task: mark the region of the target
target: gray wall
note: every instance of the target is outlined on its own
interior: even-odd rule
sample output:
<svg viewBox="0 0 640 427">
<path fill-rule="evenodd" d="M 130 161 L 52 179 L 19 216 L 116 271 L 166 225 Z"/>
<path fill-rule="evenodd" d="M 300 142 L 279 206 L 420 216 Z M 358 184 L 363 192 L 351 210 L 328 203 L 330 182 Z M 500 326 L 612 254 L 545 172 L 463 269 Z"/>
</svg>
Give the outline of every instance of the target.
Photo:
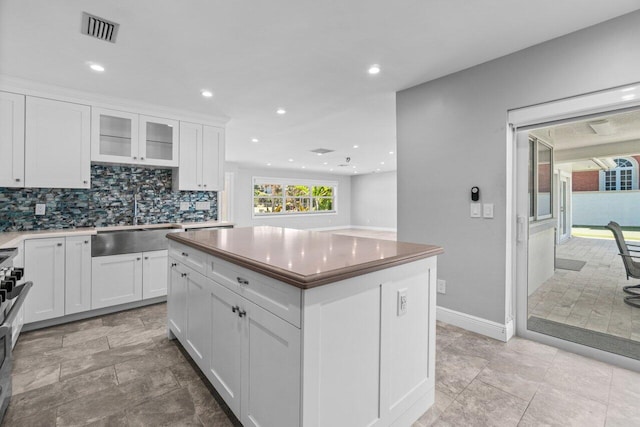
<svg viewBox="0 0 640 427">
<path fill-rule="evenodd" d="M 234 192 L 234 221 L 238 227 L 266 225 L 300 229 L 343 227 L 350 225 L 351 213 L 351 185 L 350 176 L 327 175 L 308 172 L 300 173 L 290 170 L 241 168 L 231 164 L 227 164 L 224 170 L 235 173 Z M 253 185 L 252 180 L 254 176 L 265 177 L 336 181 L 338 182 L 338 209 L 337 214 L 305 215 L 278 217 L 270 217 L 252 218 L 253 202 Z"/>
<path fill-rule="evenodd" d="M 444 246 L 445 254 L 439 257 L 438 276 L 447 280 L 447 295 L 438 295 L 438 305 L 500 323 L 505 323 L 506 182 L 512 178 L 506 176 L 506 120 L 507 110 L 640 81 L 640 11 L 630 14 L 427 83 L 397 93 L 398 177 L 398 240 L 438 244 Z M 469 190 L 474 185 L 480 186 L 482 202 L 495 204 L 495 219 L 474 219 L 469 217 Z"/>
<path fill-rule="evenodd" d="M 355 226 L 397 229 L 397 172 L 391 172 L 353 176 L 351 178 L 351 225 Z"/>
</svg>

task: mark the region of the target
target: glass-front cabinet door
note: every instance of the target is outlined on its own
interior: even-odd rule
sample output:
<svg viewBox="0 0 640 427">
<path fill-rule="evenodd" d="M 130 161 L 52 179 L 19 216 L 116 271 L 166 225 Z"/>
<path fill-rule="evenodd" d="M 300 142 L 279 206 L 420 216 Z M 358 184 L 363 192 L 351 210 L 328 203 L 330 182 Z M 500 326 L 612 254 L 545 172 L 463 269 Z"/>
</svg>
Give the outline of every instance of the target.
<svg viewBox="0 0 640 427">
<path fill-rule="evenodd" d="M 91 152 L 91 161 L 98 161 L 120 163 L 136 163 L 138 159 L 138 115 L 131 113 L 113 110 L 104 109 L 92 107 L 91 139 L 92 143 Z"/>
<path fill-rule="evenodd" d="M 143 164 L 174 167 L 178 167 L 178 148 L 179 122 L 175 120 L 139 115 L 139 136 L 139 156 Z"/>
<path fill-rule="evenodd" d="M 179 122 L 176 120 L 140 115 L 133 113 L 93 107 L 92 112 L 92 137 L 91 160 L 100 162 L 172 167 L 178 167 L 178 134 Z"/>
</svg>

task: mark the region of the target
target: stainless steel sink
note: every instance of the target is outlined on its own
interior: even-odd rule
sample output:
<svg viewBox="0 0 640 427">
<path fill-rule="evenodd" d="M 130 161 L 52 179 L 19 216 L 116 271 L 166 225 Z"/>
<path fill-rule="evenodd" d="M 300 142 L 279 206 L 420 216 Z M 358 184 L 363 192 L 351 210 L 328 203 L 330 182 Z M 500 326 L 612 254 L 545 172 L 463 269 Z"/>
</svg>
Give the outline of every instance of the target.
<svg viewBox="0 0 640 427">
<path fill-rule="evenodd" d="M 152 228 L 150 229 L 138 229 L 132 230 L 103 232 L 92 236 L 92 257 L 141 252 L 168 249 L 168 240 L 165 236 L 169 233 L 181 232 L 183 230 L 168 228 Z"/>
</svg>

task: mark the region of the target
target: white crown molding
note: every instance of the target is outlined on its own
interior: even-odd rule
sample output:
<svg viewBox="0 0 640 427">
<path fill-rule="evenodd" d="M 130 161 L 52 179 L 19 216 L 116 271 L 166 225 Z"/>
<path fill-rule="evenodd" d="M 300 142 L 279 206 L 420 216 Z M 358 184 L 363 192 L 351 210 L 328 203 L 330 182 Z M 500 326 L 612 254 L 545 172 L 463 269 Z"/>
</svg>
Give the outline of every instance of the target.
<svg viewBox="0 0 640 427">
<path fill-rule="evenodd" d="M 224 127 L 230 119 L 229 117 L 208 115 L 200 113 L 140 102 L 135 100 L 106 96 L 101 94 L 86 92 L 5 75 L 0 75 L 0 90 L 32 96 L 48 98 L 98 107 L 152 116 L 168 118 L 214 126 Z"/>
</svg>

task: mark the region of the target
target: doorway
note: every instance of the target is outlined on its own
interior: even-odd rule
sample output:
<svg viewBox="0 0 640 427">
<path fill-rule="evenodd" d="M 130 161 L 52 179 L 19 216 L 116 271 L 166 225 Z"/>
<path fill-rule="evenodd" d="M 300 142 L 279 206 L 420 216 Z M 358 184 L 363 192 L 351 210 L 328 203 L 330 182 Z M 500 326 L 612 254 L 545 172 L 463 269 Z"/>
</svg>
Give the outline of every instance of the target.
<svg viewBox="0 0 640 427">
<path fill-rule="evenodd" d="M 516 331 L 519 335 L 587 355 L 638 369 L 640 357 L 640 309 L 635 312 L 624 306 L 622 286 L 627 284 L 623 266 L 611 234 L 601 228 L 611 219 L 632 226 L 635 219 L 621 214 L 631 210 L 629 200 L 640 195 L 617 188 L 607 188 L 620 177 L 630 176 L 635 173 L 616 169 L 621 164 L 628 166 L 640 158 L 640 109 L 623 102 L 614 102 L 602 92 L 574 99 L 529 108 L 509 115 L 513 133 L 510 139 L 514 145 L 515 171 L 513 230 Z M 635 122 L 636 132 L 620 125 L 623 121 L 628 124 Z M 585 229 L 597 231 L 593 236 L 580 235 Z M 568 262 L 558 266 L 560 260 Z"/>
</svg>

